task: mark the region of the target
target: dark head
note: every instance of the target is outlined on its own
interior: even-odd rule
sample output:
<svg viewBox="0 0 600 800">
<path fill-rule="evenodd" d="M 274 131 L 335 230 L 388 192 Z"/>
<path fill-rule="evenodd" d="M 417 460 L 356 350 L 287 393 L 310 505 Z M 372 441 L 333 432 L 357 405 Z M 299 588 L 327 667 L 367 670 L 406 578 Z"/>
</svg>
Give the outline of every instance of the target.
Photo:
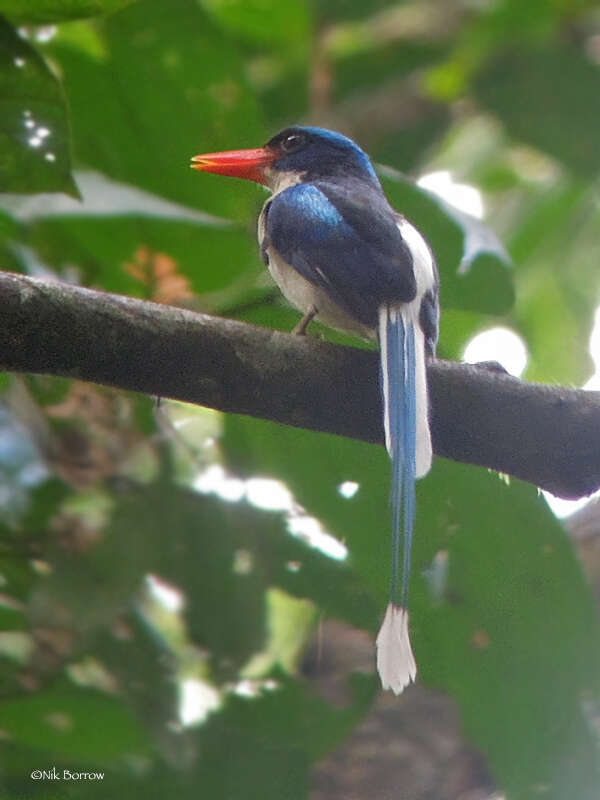
<svg viewBox="0 0 600 800">
<path fill-rule="evenodd" d="M 263 148 L 201 155 L 192 159 L 192 167 L 196 169 L 253 180 L 272 187 L 282 183 L 330 178 L 341 176 L 352 176 L 379 185 L 374 169 L 367 155 L 350 139 L 340 134 L 323 128 L 294 126 L 285 129 L 273 137 Z"/>
</svg>

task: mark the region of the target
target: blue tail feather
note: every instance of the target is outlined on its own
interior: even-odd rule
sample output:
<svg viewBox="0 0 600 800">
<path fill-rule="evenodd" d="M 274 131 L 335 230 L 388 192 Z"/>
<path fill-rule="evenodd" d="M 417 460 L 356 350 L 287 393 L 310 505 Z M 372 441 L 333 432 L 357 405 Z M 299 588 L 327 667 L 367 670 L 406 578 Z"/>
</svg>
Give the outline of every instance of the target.
<svg viewBox="0 0 600 800">
<path fill-rule="evenodd" d="M 393 524 L 391 603 L 407 608 L 409 586 L 411 553 L 415 517 L 416 445 L 417 416 L 416 385 L 416 351 L 414 323 L 398 309 L 387 307 L 382 310 L 382 321 L 380 333 L 382 384 L 385 410 L 386 442 L 392 461 L 393 476 L 391 497 Z M 400 555 L 403 551 L 402 566 L 402 577 L 400 580 Z"/>
</svg>

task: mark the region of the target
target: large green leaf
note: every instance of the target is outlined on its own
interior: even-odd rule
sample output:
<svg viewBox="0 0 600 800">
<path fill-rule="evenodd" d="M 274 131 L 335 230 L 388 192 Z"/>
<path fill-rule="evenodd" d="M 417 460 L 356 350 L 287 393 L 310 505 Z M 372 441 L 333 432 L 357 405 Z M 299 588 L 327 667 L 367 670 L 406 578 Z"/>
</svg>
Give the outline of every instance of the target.
<svg viewBox="0 0 600 800">
<path fill-rule="evenodd" d="M 34 748 L 46 751 L 46 757 L 58 756 L 73 759 L 75 763 L 86 762 L 91 766 L 125 756 L 144 755 L 148 752 L 148 744 L 144 733 L 117 699 L 94 691 L 82 689 L 63 680 L 53 686 L 36 693 L 4 701 L 2 708 L 3 729 L 17 741 Z M 38 765 L 31 764 L 31 769 Z"/>
<path fill-rule="evenodd" d="M 331 22 L 340 20 L 362 18 L 367 17 L 380 11 L 389 5 L 389 0 L 319 0 L 314 4 L 317 17 L 321 23 Z"/>
<path fill-rule="evenodd" d="M 583 175 L 600 170 L 600 154 L 597 144 L 600 134 L 600 125 L 596 111 L 597 98 L 600 90 L 600 68 L 573 45 L 554 44 L 544 47 L 530 45 L 525 49 L 512 49 L 498 57 L 479 77 L 475 86 L 476 96 L 483 105 L 500 117 L 513 137 L 531 144 L 548 153 Z"/>
<path fill-rule="evenodd" d="M 110 177 L 143 188 L 160 196 L 221 215 L 247 219 L 249 208 L 253 207 L 260 190 L 246 181 L 235 185 L 214 176 L 196 174 L 189 169 L 189 158 L 200 152 L 261 144 L 266 137 L 260 125 L 257 107 L 243 75 L 241 58 L 232 45 L 192 0 L 174 0 L 166 5 L 158 0 L 143 0 L 106 19 L 99 29 L 101 56 L 88 50 L 82 33 L 79 40 L 76 35 L 51 43 L 52 51 L 60 62 L 73 113 L 74 152 L 81 161 Z M 228 140 L 232 131 L 239 131 L 239 141 Z M 90 102 L 90 98 L 101 98 L 101 102 Z"/>
<path fill-rule="evenodd" d="M 246 731 L 248 736 L 255 736 L 259 739 L 276 741 L 285 737 L 288 745 L 299 749 L 312 761 L 321 756 L 348 732 L 354 722 L 368 710 L 373 698 L 373 681 L 368 677 L 359 674 L 351 680 L 352 703 L 341 709 L 332 708 L 326 701 L 311 693 L 300 683 L 276 674 L 275 679 L 280 685 L 276 690 L 265 692 L 258 702 L 249 702 L 245 699 L 232 698 L 225 710 L 223 717 L 227 724 L 234 721 L 237 729 Z M 205 738 L 209 738 L 211 734 L 209 726 Z"/>
<path fill-rule="evenodd" d="M 160 800 L 171 793 L 176 785 L 178 797 L 197 797 L 197 786 L 208 796 L 238 800 L 303 800 L 307 797 L 310 763 L 342 739 L 363 716 L 372 701 L 373 680 L 358 675 L 352 682 L 352 702 L 344 709 L 334 709 L 314 695 L 301 684 L 276 673 L 273 677 L 277 685 L 254 698 L 229 697 L 224 708 L 196 731 L 200 756 L 189 771 L 167 772 L 159 763 L 143 784 L 145 798 Z"/>
<path fill-rule="evenodd" d="M 13 29 L 4 19 L 0 16 L 0 192 L 13 192 L 17 193 L 61 191 L 76 194 L 70 171 L 69 130 L 65 97 L 60 85 L 38 52 Z"/>
<path fill-rule="evenodd" d="M 468 733 L 487 754 L 498 780 L 511 798 L 530 798 L 536 786 L 545 785 L 547 797 L 559 799 L 569 793 L 578 798 L 594 798 L 597 789 L 597 740 L 589 724 L 588 707 L 598 702 L 600 656 L 598 618 L 579 565 L 566 535 L 535 489 L 515 481 L 508 485 L 492 474 L 476 468 L 439 462 L 424 486 L 425 499 L 421 495 L 419 535 L 433 537 L 433 550 L 447 552 L 448 580 L 441 598 L 430 595 L 422 621 L 414 623 L 414 638 L 424 681 L 450 691 L 460 702 Z"/>
<path fill-rule="evenodd" d="M 177 654 L 170 650 L 164 640 L 142 614 L 138 612 L 126 615 L 122 621 L 122 627 L 128 634 L 117 638 L 112 631 L 103 630 L 94 643 L 93 654 L 119 685 L 122 705 L 131 711 L 152 739 L 155 747 L 169 765 L 178 766 L 188 763 L 191 746 L 188 735 L 172 723 L 178 718 L 180 695 L 176 672 Z"/>
<path fill-rule="evenodd" d="M 253 42 L 281 45 L 289 47 L 292 42 L 301 41 L 304 46 L 309 30 L 309 6 L 302 0 L 290 0 L 284 4 L 276 0 L 205 0 L 201 0 L 201 5 L 225 28 L 238 36 L 242 36 Z"/>
<path fill-rule="evenodd" d="M 14 20 L 26 24 L 42 24 L 58 22 L 78 18 L 110 13 L 115 11 L 129 4 L 135 0 L 0 0 L 0 13 L 4 14 Z"/>
<path fill-rule="evenodd" d="M 530 797 L 533 785 L 548 785 L 548 798 L 563 798 L 568 785 L 579 787 L 581 798 L 593 797 L 590 789 L 596 776 L 596 746 L 581 699 L 598 700 L 600 665 L 600 631 L 592 600 L 568 540 L 534 488 L 514 482 L 509 486 L 486 471 L 438 460 L 431 475 L 420 482 L 411 598 L 414 644 L 422 681 L 446 690 L 458 699 L 473 742 L 486 751 L 500 784 L 515 798 Z M 303 505 L 349 545 L 349 564 L 384 608 L 389 577 L 388 464 L 383 448 L 237 417 L 226 420 L 226 442 L 233 464 L 283 478 Z M 358 492 L 349 500 L 341 496 L 337 487 L 348 480 L 358 483 Z M 434 592 L 424 570 L 441 572 Z M 379 621 L 377 614 L 366 626 L 374 631 Z"/>
</svg>

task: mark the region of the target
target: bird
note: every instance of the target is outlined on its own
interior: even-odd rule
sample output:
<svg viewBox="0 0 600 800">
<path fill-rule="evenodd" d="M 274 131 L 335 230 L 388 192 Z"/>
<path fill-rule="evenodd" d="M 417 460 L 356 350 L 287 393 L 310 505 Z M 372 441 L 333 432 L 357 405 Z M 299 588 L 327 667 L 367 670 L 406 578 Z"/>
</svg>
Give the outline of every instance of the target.
<svg viewBox="0 0 600 800">
<path fill-rule="evenodd" d="M 294 332 L 304 334 L 313 318 L 340 331 L 379 342 L 380 374 L 385 442 L 392 463 L 392 565 L 389 601 L 376 641 L 376 663 L 383 688 L 399 694 L 416 678 L 417 668 L 410 640 L 408 604 L 412 545 L 416 510 L 415 481 L 430 470 L 432 457 L 426 365 L 435 356 L 439 325 L 439 276 L 432 250 L 417 228 L 389 204 L 370 158 L 353 140 L 335 131 L 311 126 L 291 126 L 274 135 L 262 148 L 218 152 L 194 156 L 190 164 L 195 170 L 251 180 L 271 190 L 258 218 L 258 239 L 261 256 L 282 293 L 303 315 Z"/>
</svg>

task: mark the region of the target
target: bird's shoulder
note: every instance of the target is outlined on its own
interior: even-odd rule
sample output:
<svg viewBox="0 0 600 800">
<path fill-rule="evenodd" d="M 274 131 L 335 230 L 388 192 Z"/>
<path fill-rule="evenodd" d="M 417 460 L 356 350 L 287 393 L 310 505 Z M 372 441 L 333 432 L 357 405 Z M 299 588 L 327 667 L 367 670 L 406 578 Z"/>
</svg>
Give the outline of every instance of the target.
<svg viewBox="0 0 600 800">
<path fill-rule="evenodd" d="M 371 181 L 330 179 L 320 179 L 291 186 L 274 196 L 268 203 L 268 225 L 270 236 L 280 241 L 284 240 L 291 246 L 302 243 L 305 247 L 313 243 L 322 247 L 327 244 L 342 251 L 355 251 L 359 247 L 362 258 L 389 260 L 390 265 L 406 269 L 410 267 L 411 261 L 409 250 L 398 225 L 398 215 L 390 206 L 380 186 Z"/>
</svg>

